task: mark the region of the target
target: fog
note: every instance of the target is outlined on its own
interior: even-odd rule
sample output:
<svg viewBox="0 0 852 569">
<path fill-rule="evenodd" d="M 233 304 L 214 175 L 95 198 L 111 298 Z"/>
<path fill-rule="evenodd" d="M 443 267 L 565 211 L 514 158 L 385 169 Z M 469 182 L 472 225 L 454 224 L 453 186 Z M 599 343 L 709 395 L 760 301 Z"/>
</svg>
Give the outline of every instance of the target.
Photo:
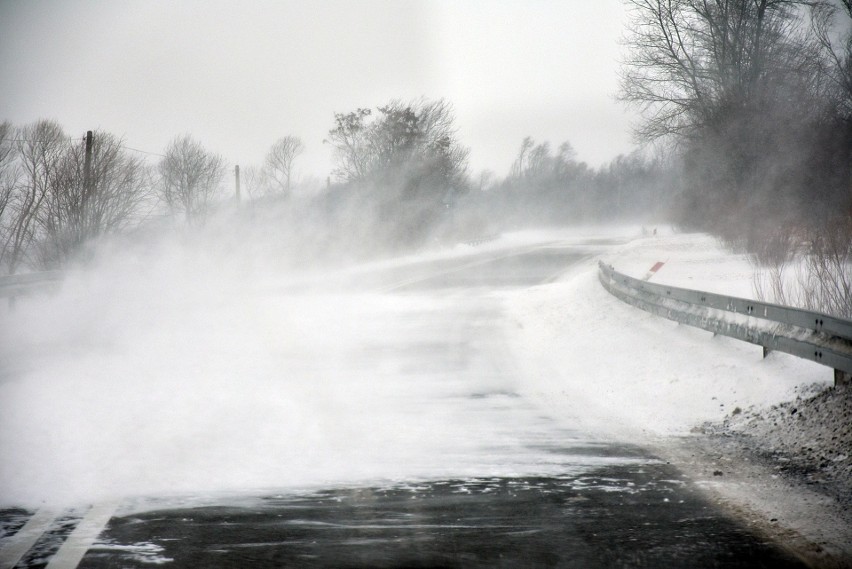
<svg viewBox="0 0 852 569">
<path fill-rule="evenodd" d="M 507 327 L 500 297 L 463 290 L 394 292 L 390 290 L 436 272 L 422 264 L 447 259 L 470 260 L 481 250 L 463 244 L 370 263 L 282 269 L 268 253 L 273 249 L 227 235 L 213 222 L 196 236 L 178 232 L 141 246 L 103 247 L 92 266 L 68 272 L 58 292 L 19 298 L 13 308 L 4 308 L 0 342 L 0 450 L 4 457 L 0 470 L 3 503 L 34 505 L 76 503 L 115 497 L 192 495 L 454 477 L 544 474 L 581 466 L 586 459 L 575 458 L 571 466 L 530 444 L 583 439 L 582 433 L 561 428 L 517 396 L 520 378 L 505 350 Z M 494 252 L 524 242 L 494 244 Z"/>
<path fill-rule="evenodd" d="M 746 275 L 750 268 L 741 256 L 722 261 L 711 237 L 644 237 L 638 225 L 516 231 L 477 245 L 432 246 L 415 253 L 318 264 L 281 261 L 246 226 L 236 226 L 256 240 L 236 239 L 214 222 L 193 232 L 177 231 L 133 247 L 122 241 L 100 250 L 89 267 L 68 271 L 58 291 L 19 297 L 13 308 L 3 306 L 0 340 L 0 484 L 4 506 L 75 506 L 117 498 L 132 509 L 187 503 L 232 503 L 241 496 L 355 486 L 416 485 L 419 481 L 581 474 L 607 464 L 645 461 L 628 452 L 606 451 L 612 443 L 646 443 L 650 434 L 685 434 L 698 421 L 720 418 L 735 405 L 783 401 L 799 384 L 830 380 L 824 367 L 791 358 L 760 362 L 747 345 L 713 342 L 619 303 L 597 284 L 595 258 L 601 255 L 636 273 L 671 251 L 682 257 L 677 274 L 689 286 L 711 288 L 692 275 Z"/>
<path fill-rule="evenodd" d="M 687 419 L 719 412 L 665 381 L 693 367 L 714 387 L 728 378 L 721 349 L 696 365 L 692 339 L 618 311 L 594 281 L 594 261 L 661 233 L 702 231 L 701 248 L 717 242 L 787 299 L 830 299 L 808 307 L 850 317 L 852 177 L 851 13 L 835 1 L 773 4 L 759 15 L 748 1 L 735 11 L 703 12 L 686 2 L 667 15 L 649 2 L 578 2 L 526 4 L 389 3 L 251 4 L 243 14 L 224 4 L 112 3 L 58 6 L 19 2 L 0 5 L 0 72 L 11 81 L 0 131 L 0 275 L 60 274 L 60 285 L 14 299 L 0 313 L 0 493 L 8 505 L 68 504 L 116 497 L 228 493 L 458 477 L 563 473 L 627 456 L 589 458 L 581 449 L 652 429 L 683 429 Z M 754 372 L 761 401 L 772 371 L 813 372 L 774 364 Z M 802 266 L 802 291 L 784 293 L 783 271 Z M 664 40 L 673 36 L 701 69 L 685 66 Z M 90 36 L 69 24 L 97 16 Z M 644 331 L 637 340 L 621 321 L 630 319 Z M 626 376 L 617 390 L 606 382 Z"/>
</svg>

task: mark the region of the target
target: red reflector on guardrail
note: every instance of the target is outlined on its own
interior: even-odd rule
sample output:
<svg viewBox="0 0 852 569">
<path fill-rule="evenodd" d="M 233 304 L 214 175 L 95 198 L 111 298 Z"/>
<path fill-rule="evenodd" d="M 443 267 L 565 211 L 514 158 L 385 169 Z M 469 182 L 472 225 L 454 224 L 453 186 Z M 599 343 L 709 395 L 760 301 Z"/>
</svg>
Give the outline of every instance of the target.
<svg viewBox="0 0 852 569">
<path fill-rule="evenodd" d="M 664 262 L 661 262 L 657 261 L 646 274 L 643 278 L 643 280 L 647 281 L 648 280 L 664 265 Z"/>
</svg>

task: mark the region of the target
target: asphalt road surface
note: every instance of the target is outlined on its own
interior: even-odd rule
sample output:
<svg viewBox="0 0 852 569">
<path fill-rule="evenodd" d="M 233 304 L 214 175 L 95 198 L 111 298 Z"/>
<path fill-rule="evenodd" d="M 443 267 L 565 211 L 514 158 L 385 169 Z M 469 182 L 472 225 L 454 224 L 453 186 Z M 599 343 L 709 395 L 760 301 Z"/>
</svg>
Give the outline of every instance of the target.
<svg viewBox="0 0 852 569">
<path fill-rule="evenodd" d="M 428 308 L 381 314 L 363 339 L 352 362 L 353 369 L 381 365 L 382 373 L 398 375 L 400 383 L 444 382 L 438 391 L 428 391 L 432 400 L 416 400 L 420 391 L 412 390 L 410 415 L 439 413 L 466 443 L 448 450 L 446 470 L 438 461 L 411 467 L 418 475 L 402 481 L 308 489 L 287 488 L 239 495 L 129 498 L 119 502 L 59 510 L 0 510 L 0 567 L 98 568 L 167 566 L 172 567 L 719 567 L 803 567 L 795 557 L 716 509 L 684 475 L 639 447 L 595 439 L 595 435 L 566 427 L 512 390 L 514 368 L 501 344 L 500 326 L 503 316 L 496 291 L 545 283 L 606 248 L 607 242 L 558 243 L 406 265 L 348 275 L 332 285 L 350 290 L 374 290 L 390 295 L 427 295 L 443 299 L 439 310 Z"/>
</svg>

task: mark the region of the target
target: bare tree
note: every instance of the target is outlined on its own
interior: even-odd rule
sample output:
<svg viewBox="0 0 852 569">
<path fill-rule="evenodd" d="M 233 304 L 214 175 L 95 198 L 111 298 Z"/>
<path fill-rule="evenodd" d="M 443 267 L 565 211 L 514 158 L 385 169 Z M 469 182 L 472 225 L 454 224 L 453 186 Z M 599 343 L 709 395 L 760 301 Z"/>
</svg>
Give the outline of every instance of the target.
<svg viewBox="0 0 852 569">
<path fill-rule="evenodd" d="M 40 228 L 39 218 L 52 187 L 55 183 L 60 164 L 68 147 L 69 140 L 59 125 L 52 121 L 42 120 L 20 129 L 16 135 L 17 166 L 19 170 L 14 174 L 14 185 L 4 212 L 6 220 L 0 257 L 10 273 L 14 274 L 31 252 L 31 247 L 37 236 Z"/>
<path fill-rule="evenodd" d="M 43 233 L 39 248 L 41 265 L 52 266 L 61 264 L 88 242 L 104 235 L 116 233 L 130 225 L 141 213 L 141 206 L 149 198 L 151 187 L 147 169 L 142 159 L 123 150 L 123 140 L 105 132 L 94 132 L 88 183 L 85 178 L 85 143 L 74 144 L 68 148 L 57 167 L 57 173 L 48 189 L 48 193 L 38 217 Z"/>
<path fill-rule="evenodd" d="M 849 209 L 849 169 L 850 95 L 844 94 L 850 60 L 828 46 L 825 26 L 829 14 L 835 13 L 826 0 L 626 0 L 632 9 L 631 30 L 625 42 L 630 51 L 622 69 L 621 99 L 640 107 L 644 118 L 635 132 L 639 139 L 673 142 L 681 155 L 683 182 L 671 211 L 687 227 L 718 232 L 749 247 L 767 236 L 774 226 L 821 219 Z"/>
<path fill-rule="evenodd" d="M 187 134 L 174 139 L 167 148 L 164 157 L 159 164 L 160 183 L 159 190 L 162 197 L 173 212 L 183 212 L 189 222 L 201 222 L 209 209 L 225 173 L 225 162 L 219 155 L 205 150 L 201 144 Z"/>
<path fill-rule="evenodd" d="M 510 174 L 512 177 L 519 178 L 527 171 L 529 159 L 529 154 L 535 143 L 531 136 L 526 136 L 523 140 L 517 156 L 511 167 Z"/>
<path fill-rule="evenodd" d="M 523 140 L 517 156 L 510 170 L 509 178 L 519 182 L 531 183 L 560 184 L 571 178 L 576 172 L 578 165 L 576 161 L 576 153 L 570 142 L 566 141 L 560 144 L 555 155 L 551 151 L 550 143 L 546 141 L 537 145 L 532 137 L 526 136 Z"/>
<path fill-rule="evenodd" d="M 847 31 L 844 37 L 838 38 L 834 35 L 835 24 L 841 19 L 838 7 L 828 2 L 814 2 L 811 8 L 811 28 L 824 59 L 825 74 L 830 81 L 831 88 L 826 98 L 834 99 L 838 108 L 838 114 L 847 119 L 852 118 L 852 30 Z M 852 0 L 842 0 L 844 10 L 848 18 L 845 23 L 848 27 L 852 21 Z"/>
<path fill-rule="evenodd" d="M 636 131 L 641 139 L 651 140 L 666 135 L 689 136 L 706 127 L 714 127 L 723 112 L 752 103 L 773 92 L 769 77 L 785 75 L 795 65 L 802 46 L 791 41 L 798 23 L 795 6 L 806 2 L 794 0 L 626 0 L 632 11 L 631 33 L 625 42 L 629 50 L 621 75 L 621 98 L 640 107 L 645 115 L 645 121 Z"/>
<path fill-rule="evenodd" d="M 266 157 L 264 167 L 265 172 L 269 180 L 274 186 L 274 191 L 283 193 L 289 195 L 291 188 L 291 184 L 293 173 L 293 165 L 295 158 L 301 154 L 304 150 L 304 146 L 302 142 L 298 137 L 292 136 L 285 136 L 274 143 L 271 148 Z"/>
<path fill-rule="evenodd" d="M 7 245 L 9 241 L 14 223 L 13 219 L 14 215 L 13 200 L 17 188 L 20 171 L 16 159 L 16 153 L 14 140 L 15 130 L 10 122 L 6 121 L 0 124 L 0 272 L 6 271 L 7 253 Z"/>
<path fill-rule="evenodd" d="M 335 114 L 336 126 L 329 133 L 328 142 L 334 146 L 337 160 L 336 177 L 354 190 L 366 217 L 376 218 L 374 233 L 383 230 L 386 242 L 396 245 L 416 243 L 425 239 L 430 231 L 439 224 L 449 208 L 468 187 L 467 166 L 468 150 L 457 142 L 452 106 L 444 100 L 430 101 L 421 99 L 409 102 L 395 100 L 377 108 L 375 115 L 368 109 L 358 109 L 350 114 Z"/>
<path fill-rule="evenodd" d="M 334 176 L 339 180 L 345 182 L 361 181 L 366 178 L 369 168 L 371 148 L 368 143 L 370 130 L 367 119 L 373 112 L 369 109 L 360 108 L 348 114 L 335 113 L 335 127 L 329 131 L 329 136 L 324 142 L 332 145 L 336 156 L 337 165 L 333 172 Z"/>
<path fill-rule="evenodd" d="M 397 175 L 404 171 L 411 172 L 414 167 L 424 173 L 442 176 L 447 183 L 459 183 L 467 167 L 468 151 L 457 142 L 452 105 L 443 99 L 432 101 L 422 99 L 409 102 L 394 100 L 378 108 L 374 115 L 370 109 L 359 109 L 348 114 L 335 114 L 336 127 L 330 131 L 326 142 L 333 145 L 337 159 L 337 167 L 334 171 L 335 177 L 344 182 L 376 181 L 380 178 Z"/>
<path fill-rule="evenodd" d="M 255 200 L 264 196 L 269 190 L 269 186 L 266 172 L 264 168 L 251 165 L 240 169 L 241 179 L 241 186 L 248 196 L 250 200 Z"/>
<path fill-rule="evenodd" d="M 14 128 L 10 122 L 4 121 L 0 126 L 0 243 L 3 243 L 4 230 L 6 226 L 6 213 L 11 201 L 13 192 L 15 188 L 17 180 L 17 165 L 15 162 L 15 151 L 13 139 L 14 132 Z"/>
<path fill-rule="evenodd" d="M 551 155 L 550 146 L 548 141 L 539 144 L 532 149 L 529 154 L 529 158 L 528 171 L 531 176 L 540 176 L 552 173 L 553 169 L 554 161 Z"/>
</svg>

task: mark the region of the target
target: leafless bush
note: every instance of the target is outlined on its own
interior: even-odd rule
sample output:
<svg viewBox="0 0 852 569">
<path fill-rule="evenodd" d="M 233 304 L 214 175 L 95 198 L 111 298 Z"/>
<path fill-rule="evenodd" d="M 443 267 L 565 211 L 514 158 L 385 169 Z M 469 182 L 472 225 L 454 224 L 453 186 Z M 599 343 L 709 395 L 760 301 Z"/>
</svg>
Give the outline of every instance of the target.
<svg viewBox="0 0 852 569">
<path fill-rule="evenodd" d="M 791 265 L 796 257 L 796 243 L 789 231 L 776 230 L 763 240 L 752 243 L 750 258 L 755 269 L 754 274 L 754 287 L 758 299 L 786 305 L 792 304 L 789 298 L 789 287 L 786 283 Z"/>
<path fill-rule="evenodd" d="M 767 251 L 758 251 L 751 253 L 755 271 L 754 287 L 758 298 L 784 305 L 796 306 L 845 318 L 852 318 L 852 219 L 822 228 L 809 230 L 803 238 L 798 239 L 790 232 L 779 232 L 777 237 L 766 244 Z"/>
<path fill-rule="evenodd" d="M 845 224 L 827 228 L 814 235 L 810 243 L 808 254 L 805 259 L 805 270 L 801 279 L 802 287 L 807 293 L 805 297 L 805 306 L 810 309 L 822 311 L 833 315 L 852 319 L 852 221 Z"/>
</svg>

